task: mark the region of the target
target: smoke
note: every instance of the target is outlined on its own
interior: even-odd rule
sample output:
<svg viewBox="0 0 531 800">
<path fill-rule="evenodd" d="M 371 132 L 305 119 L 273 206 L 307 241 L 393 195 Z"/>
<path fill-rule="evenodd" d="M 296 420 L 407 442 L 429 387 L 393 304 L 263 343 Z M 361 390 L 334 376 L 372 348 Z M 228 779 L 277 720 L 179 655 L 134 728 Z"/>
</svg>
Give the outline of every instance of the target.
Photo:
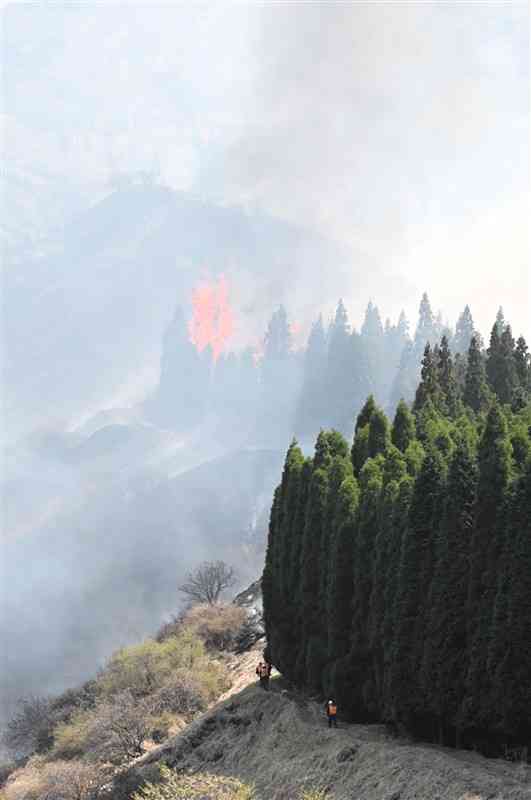
<svg viewBox="0 0 531 800">
<path fill-rule="evenodd" d="M 119 414 L 81 434 L 74 427 L 103 408 L 140 401 L 158 379 L 161 337 L 179 302 L 194 316 L 192 335 L 199 349 L 210 345 L 217 354 L 225 341 L 260 346 L 269 315 L 283 302 L 303 333 L 321 310 L 326 318 L 341 295 L 355 322 L 372 296 L 384 316 L 396 317 L 403 306 L 413 321 L 422 290 L 450 321 L 470 302 L 477 327 L 486 335 L 501 302 L 514 330 L 529 337 L 529 35 L 526 3 L 286 3 L 236 4 L 216 3 L 171 5 L 11 4 L 4 10 L 4 146 L 6 187 L 2 231 L 7 259 L 4 301 L 6 360 L 3 385 L 11 439 L 25 438 L 35 426 L 59 430 L 58 439 L 17 446 L 5 463 L 4 623 L 10 698 L 23 689 L 59 688 L 86 675 L 117 644 L 150 631 L 170 606 L 178 574 L 202 555 L 238 553 L 242 525 L 255 523 L 256 498 L 268 497 L 278 473 L 278 453 L 253 462 L 217 463 L 177 485 L 170 478 L 226 452 L 208 427 L 184 440 L 127 417 L 121 430 Z M 202 270 L 205 263 L 212 272 L 206 295 Z"/>
<path fill-rule="evenodd" d="M 151 171 L 174 188 L 195 191 L 203 198 L 268 212 L 349 246 L 351 260 L 324 275 L 307 273 L 304 280 L 333 286 L 336 294 L 346 296 L 357 317 L 370 295 L 395 317 L 404 305 L 411 315 L 424 288 L 435 298 L 441 287 L 441 255 L 448 288 L 439 301 L 451 319 L 470 301 L 481 329 L 487 330 L 501 301 L 518 331 L 528 332 L 529 241 L 525 223 L 529 209 L 529 41 L 527 4 L 516 3 L 276 3 L 241 6 L 221 2 L 195 6 L 10 6 L 6 13 L 6 147 L 11 163 L 33 171 L 55 172 L 75 183 L 102 189 L 112 175 L 135 170 Z M 503 299 L 496 283 L 489 287 L 503 252 L 506 279 Z"/>
</svg>

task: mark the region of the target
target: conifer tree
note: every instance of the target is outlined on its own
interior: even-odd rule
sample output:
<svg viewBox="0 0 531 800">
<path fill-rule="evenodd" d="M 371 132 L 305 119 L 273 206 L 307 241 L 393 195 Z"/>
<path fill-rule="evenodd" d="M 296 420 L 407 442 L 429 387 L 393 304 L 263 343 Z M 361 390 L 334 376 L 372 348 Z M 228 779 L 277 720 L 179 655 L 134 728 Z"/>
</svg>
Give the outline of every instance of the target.
<svg viewBox="0 0 531 800">
<path fill-rule="evenodd" d="M 306 645 L 305 678 L 315 691 L 320 685 L 320 675 L 323 664 L 326 659 L 326 642 L 321 641 L 322 625 L 320 601 L 321 548 L 327 503 L 328 483 L 328 476 L 325 468 L 314 468 L 311 480 L 307 505 L 301 565 L 301 609 L 303 625 L 303 635 Z"/>
<path fill-rule="evenodd" d="M 491 334 L 486 368 L 489 385 L 501 403 L 510 403 L 518 383 L 518 376 L 516 368 L 514 339 L 509 325 L 504 325 L 500 309 L 497 319 L 492 329 Z"/>
<path fill-rule="evenodd" d="M 367 307 L 363 324 L 361 328 L 361 345 L 365 348 L 372 385 L 379 402 L 383 403 L 387 398 L 386 388 L 388 380 L 388 372 L 389 366 L 386 359 L 384 331 L 377 306 L 370 301 Z"/>
<path fill-rule="evenodd" d="M 393 697 L 395 720 L 414 730 L 422 731 L 425 723 L 425 697 L 420 679 L 420 668 L 422 663 L 426 616 L 424 599 L 431 581 L 435 541 L 434 533 L 439 517 L 444 477 L 443 461 L 437 450 L 431 448 L 427 453 L 416 481 L 409 514 L 409 521 L 403 537 L 397 597 L 397 616 L 395 630 L 391 683 Z"/>
<path fill-rule="evenodd" d="M 491 623 L 497 586 L 497 569 L 504 547 L 501 522 L 505 509 L 505 503 L 511 476 L 511 447 L 505 418 L 498 405 L 494 404 L 489 412 L 485 428 L 478 449 L 479 474 L 477 500 L 477 510 L 471 546 L 470 562 L 471 566 L 468 589 L 467 614 L 469 625 L 467 634 L 468 664 L 465 695 L 461 717 L 463 726 L 477 730 L 488 727 L 491 711 L 488 707 L 491 683 L 487 670 L 487 662 L 490 643 Z"/>
<path fill-rule="evenodd" d="M 472 339 L 475 335 L 474 324 L 471 312 L 469 307 L 467 304 L 459 317 L 456 326 L 455 334 L 453 342 L 453 349 L 455 353 L 467 354 Z"/>
<path fill-rule="evenodd" d="M 387 566 L 384 593 L 384 612 L 383 625 L 384 647 L 384 672 L 381 703 L 382 711 L 382 718 L 386 721 L 396 720 L 396 708 L 394 690 L 394 682 L 396 673 L 395 652 L 398 622 L 399 572 L 401 561 L 402 545 L 408 524 L 409 512 L 414 489 L 415 481 L 409 474 L 399 481 L 397 497 L 394 501 L 393 524 L 390 530 L 387 545 L 387 551 L 389 562 Z"/>
<path fill-rule="evenodd" d="M 437 374 L 438 382 L 442 395 L 440 403 L 441 410 L 445 413 L 451 416 L 456 416 L 458 409 L 458 393 L 454 370 L 452 357 L 449 348 L 447 336 L 443 335 L 438 353 L 437 364 Z"/>
<path fill-rule="evenodd" d="M 475 337 L 473 337 L 468 351 L 468 359 L 463 398 L 464 402 L 477 413 L 479 413 L 486 409 L 489 401 L 489 392 L 486 380 L 484 361 Z"/>
<path fill-rule="evenodd" d="M 369 424 L 369 428 L 367 444 L 368 448 L 368 456 L 372 458 L 386 451 L 390 443 L 390 439 L 389 424 L 387 418 L 381 409 L 377 408 L 372 415 Z"/>
<path fill-rule="evenodd" d="M 369 446 L 368 442 L 369 436 L 369 424 L 371 419 L 377 408 L 373 395 L 371 393 L 357 416 L 355 427 L 355 435 L 351 453 L 351 457 L 355 475 L 359 476 L 361 470 L 366 460 L 369 456 Z"/>
<path fill-rule="evenodd" d="M 516 371 L 516 375 L 520 386 L 527 392 L 530 388 L 530 377 L 531 359 L 526 342 L 523 336 L 520 336 L 517 341 L 514 356 Z"/>
<path fill-rule="evenodd" d="M 303 380 L 296 418 L 296 428 L 301 435 L 312 434 L 319 430 L 325 418 L 327 401 L 325 382 L 326 372 L 327 348 L 326 336 L 321 315 L 318 320 L 313 324 L 304 357 Z"/>
<path fill-rule="evenodd" d="M 342 300 L 339 300 L 334 319 L 330 327 L 328 338 L 329 343 L 326 376 L 326 383 L 327 391 L 333 386 L 333 392 L 329 393 L 328 410 L 328 421 L 331 426 L 350 436 L 349 428 L 354 410 L 352 393 L 354 376 L 352 342 L 347 312 Z"/>
<path fill-rule="evenodd" d="M 393 583 L 396 566 L 392 559 L 396 554 L 395 528 L 398 520 L 394 517 L 400 491 L 400 483 L 407 475 L 407 466 L 403 455 L 393 444 L 388 448 L 383 466 L 383 485 L 378 503 L 378 523 L 373 546 L 374 550 L 373 561 L 372 583 L 368 616 L 369 646 L 372 662 L 372 682 L 374 686 L 374 712 L 377 706 L 379 715 L 383 715 L 384 697 L 385 671 L 389 658 L 389 649 L 386 645 L 385 624 L 385 613 L 386 591 L 389 583 Z"/>
<path fill-rule="evenodd" d="M 506 624 L 504 635 L 506 646 L 501 662 L 496 666 L 496 684 L 503 689 L 500 700 L 500 721 L 506 740 L 528 743 L 531 735 L 531 673 L 529 667 L 531 663 L 531 461 L 529 459 L 525 473 L 519 481 L 511 503 L 507 541 L 507 570 L 510 577 L 506 601 L 507 605 Z"/>
<path fill-rule="evenodd" d="M 328 627 L 328 656 L 330 660 L 337 660 L 344 657 L 349 652 L 352 617 L 352 607 L 354 556 L 354 549 L 357 511 L 359 503 L 359 485 L 353 476 L 348 476 L 341 484 L 338 495 L 335 526 L 328 593 L 327 611 Z"/>
<path fill-rule="evenodd" d="M 436 324 L 427 293 L 424 291 L 419 308 L 419 317 L 415 334 L 415 348 L 418 353 L 422 352 L 428 342 L 434 345 L 439 337 L 436 332 Z"/>
<path fill-rule="evenodd" d="M 410 443 L 415 437 L 415 420 L 414 416 L 405 402 L 401 399 L 397 407 L 392 427 L 391 438 L 392 442 L 400 451 L 405 452 Z"/>
<path fill-rule="evenodd" d="M 292 596 L 296 604 L 296 611 L 293 616 L 292 645 L 292 661 L 293 665 L 291 675 L 294 681 L 300 685 L 304 680 L 304 668 L 306 648 L 303 625 L 302 590 L 302 583 L 301 578 L 302 570 L 306 513 L 311 480 L 313 472 L 313 460 L 307 457 L 302 465 L 294 521 L 291 562 L 290 567 L 290 583 Z"/>
<path fill-rule="evenodd" d="M 341 486 L 346 479 L 353 476 L 352 464 L 348 456 L 348 444 L 343 440 L 345 448 L 340 448 L 340 452 L 334 455 L 328 471 L 328 487 L 327 504 L 322 534 L 320 563 L 321 567 L 320 594 L 320 602 L 323 639 L 326 634 L 325 623 L 328 605 L 328 591 L 330 582 L 332 578 L 332 562 L 336 529 L 338 521 L 338 505 Z M 336 432 L 329 432 L 329 437 Z"/>
<path fill-rule="evenodd" d="M 265 562 L 261 583 L 262 591 L 264 625 L 267 633 L 269 643 L 273 642 L 275 627 L 278 621 L 278 598 L 279 576 L 277 568 L 276 537 L 278 526 L 278 518 L 281 499 L 281 489 L 279 484 L 275 491 L 270 514 Z M 274 661 L 277 655 L 273 652 L 272 657 Z"/>
<path fill-rule="evenodd" d="M 369 424 L 372 417 L 377 408 L 376 403 L 372 394 L 370 394 L 357 416 L 355 426 L 355 434 L 361 428 L 362 428 Z"/>
<path fill-rule="evenodd" d="M 437 723 L 439 743 L 459 743 L 458 716 L 462 701 L 462 694 L 466 672 L 466 618 L 467 588 L 471 539 L 474 521 L 477 474 L 476 458 L 468 438 L 461 435 L 451 460 L 437 545 L 437 555 L 430 589 L 424 654 L 421 677 L 430 709 Z"/>
<path fill-rule="evenodd" d="M 353 613 L 351 640 L 351 655 L 354 666 L 352 706 L 356 711 L 356 716 L 361 719 L 369 719 L 375 712 L 375 687 L 370 679 L 371 655 L 369 647 L 368 613 L 372 584 L 372 570 L 374 541 L 378 527 L 378 506 L 383 483 L 382 469 L 383 456 L 367 460 L 361 471 L 360 478 L 361 494 L 354 548 L 354 580 Z"/>
<path fill-rule="evenodd" d="M 433 353 L 429 341 L 424 348 L 424 355 L 422 361 L 421 380 L 416 392 L 414 407 L 414 411 L 420 411 L 427 401 L 430 400 L 437 406 L 440 394 L 440 389 L 437 371 L 437 363 Z"/>
</svg>

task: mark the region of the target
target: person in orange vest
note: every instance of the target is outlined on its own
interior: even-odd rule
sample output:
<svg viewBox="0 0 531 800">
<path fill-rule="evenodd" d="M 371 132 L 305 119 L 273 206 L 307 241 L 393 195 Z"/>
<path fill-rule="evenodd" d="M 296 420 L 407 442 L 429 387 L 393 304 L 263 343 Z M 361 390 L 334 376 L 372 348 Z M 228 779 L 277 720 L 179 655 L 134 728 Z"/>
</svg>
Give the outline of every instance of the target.
<svg viewBox="0 0 531 800">
<path fill-rule="evenodd" d="M 328 727 L 330 728 L 333 726 L 337 728 L 337 705 L 333 699 L 329 699 L 326 704 L 325 708 L 328 719 Z"/>
<path fill-rule="evenodd" d="M 256 669 L 256 673 L 259 677 L 260 685 L 266 690 L 268 690 L 269 684 L 269 680 L 271 672 L 271 666 L 268 662 L 260 661 Z"/>
</svg>

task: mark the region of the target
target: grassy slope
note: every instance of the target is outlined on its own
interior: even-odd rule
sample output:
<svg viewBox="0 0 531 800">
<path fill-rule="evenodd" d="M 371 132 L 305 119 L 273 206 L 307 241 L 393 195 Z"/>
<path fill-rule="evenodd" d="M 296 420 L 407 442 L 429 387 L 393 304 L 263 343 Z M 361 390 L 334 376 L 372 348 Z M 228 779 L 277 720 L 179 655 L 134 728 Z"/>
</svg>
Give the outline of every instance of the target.
<svg viewBox="0 0 531 800">
<path fill-rule="evenodd" d="M 112 791 L 113 800 L 122 800 L 144 779 L 154 777 L 161 760 L 174 767 L 231 775 L 256 784 L 260 800 L 294 800 L 302 786 L 325 786 L 336 800 L 455 800 L 531 800 L 531 767 L 514 765 L 498 760 L 488 760 L 469 752 L 459 752 L 389 737 L 381 726 L 348 725 L 343 722 L 338 730 L 329 731 L 320 706 L 286 689 L 281 679 L 273 681 L 272 691 L 267 695 L 254 684 L 254 666 L 259 655 L 259 647 L 242 657 L 239 676 L 236 660 L 234 666 L 235 689 L 252 680 L 252 684 L 230 697 L 193 723 L 182 733 L 144 757 L 122 777 Z"/>
</svg>

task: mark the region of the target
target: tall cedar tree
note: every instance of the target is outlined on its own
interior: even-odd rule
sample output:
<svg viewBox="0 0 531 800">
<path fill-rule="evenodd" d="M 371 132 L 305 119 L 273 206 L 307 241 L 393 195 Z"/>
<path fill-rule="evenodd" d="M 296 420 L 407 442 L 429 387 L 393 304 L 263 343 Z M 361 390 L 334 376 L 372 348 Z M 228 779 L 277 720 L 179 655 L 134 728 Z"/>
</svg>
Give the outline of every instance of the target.
<svg viewBox="0 0 531 800">
<path fill-rule="evenodd" d="M 320 687 L 320 672 L 326 658 L 326 644 L 322 639 L 322 621 L 320 603 L 321 546 L 327 505 L 328 477 L 326 467 L 316 465 L 311 480 L 307 505 L 301 565 L 301 606 L 303 625 L 303 636 L 306 644 L 305 671 L 305 681 L 315 690 Z"/>
<path fill-rule="evenodd" d="M 462 689 L 466 672 L 466 614 L 467 590 L 471 537 L 474 521 L 477 474 L 475 455 L 468 437 L 461 435 L 451 460 L 441 522 L 437 544 L 437 559 L 434 569 L 429 598 L 424 657 L 421 676 L 425 693 L 434 719 L 440 744 L 459 744 L 458 714 L 462 700 Z"/>
<path fill-rule="evenodd" d="M 530 738 L 531 582 L 531 405 L 519 405 L 516 412 L 494 403 L 485 420 L 486 398 L 480 343 L 469 346 L 467 413 L 446 417 L 439 397 L 428 396 L 416 416 L 417 435 L 405 403 L 398 408 L 391 435 L 372 397 L 358 415 L 351 459 L 360 483 L 352 475 L 346 442 L 337 431 L 320 431 L 313 459 L 304 459 L 295 442 L 291 444 L 272 508 L 263 584 L 268 653 L 290 679 L 312 691 L 332 692 L 346 714 L 357 720 L 378 719 L 407 726 L 411 732 L 446 744 L 463 743 L 491 753 L 503 753 L 505 745 L 525 745 Z M 435 351 L 439 386 L 444 385 L 444 342 Z M 520 390 L 524 370 L 507 335 Z M 499 313 L 495 329 L 499 344 L 508 327 Z M 528 351 L 519 345 L 524 363 Z"/>
<path fill-rule="evenodd" d="M 421 380 L 416 392 L 414 406 L 414 411 L 420 411 L 429 399 L 434 405 L 438 405 L 440 390 L 437 367 L 437 359 L 428 341 L 425 347 L 422 361 L 421 376 Z"/>
<path fill-rule="evenodd" d="M 368 619 L 369 605 L 372 586 L 372 571 L 373 543 L 377 532 L 379 499 L 383 484 L 382 466 L 383 456 L 367 459 L 361 471 L 360 484 L 362 489 L 354 547 L 354 583 L 351 649 L 353 665 L 354 692 L 350 702 L 358 719 L 371 719 L 375 713 L 375 688 L 370 678 L 370 662 Z"/>
<path fill-rule="evenodd" d="M 312 326 L 304 358 L 303 379 L 299 403 L 296 415 L 296 430 L 302 436 L 312 434 L 319 430 L 325 417 L 328 396 L 325 391 L 325 376 L 327 356 L 327 347 L 326 336 L 321 315 L 318 320 Z"/>
<path fill-rule="evenodd" d="M 452 348 L 454 353 L 467 354 L 472 339 L 475 335 L 474 324 L 471 312 L 469 306 L 466 305 L 456 324 L 455 336 L 453 337 Z"/>
<path fill-rule="evenodd" d="M 434 532 L 437 528 L 444 477 L 444 468 L 440 454 L 433 447 L 427 453 L 416 481 L 406 530 L 403 538 L 399 578 L 397 605 L 397 615 L 392 670 L 392 687 L 395 721 L 413 729 L 424 729 L 426 713 L 424 692 L 420 680 L 420 669 L 422 662 L 426 615 L 425 595 L 430 583 L 435 542 Z"/>
<path fill-rule="evenodd" d="M 415 437 L 416 432 L 414 416 L 402 398 L 397 407 L 393 423 L 391 434 L 391 438 L 392 442 L 401 452 L 405 453 L 409 445 Z"/>
<path fill-rule="evenodd" d="M 369 424 L 373 415 L 377 408 L 373 395 L 371 393 L 356 418 L 354 440 L 351 451 L 351 457 L 355 475 L 358 477 L 365 462 L 369 456 Z"/>
<path fill-rule="evenodd" d="M 283 610 L 281 617 L 277 621 L 275 632 L 278 640 L 278 645 L 275 649 L 277 667 L 283 671 L 291 667 L 294 656 L 292 645 L 292 633 L 295 627 L 297 612 L 296 600 L 293 596 L 292 591 L 290 566 L 292 559 L 300 554 L 296 551 L 292 552 L 294 544 L 299 544 L 295 532 L 295 521 L 302 468 L 304 461 L 303 455 L 295 439 L 290 446 L 286 459 L 280 489 L 281 512 L 279 519 L 278 535 L 279 571 L 278 585 L 281 603 Z"/>
<path fill-rule="evenodd" d="M 468 351 L 468 358 L 463 399 L 466 405 L 477 413 L 484 411 L 487 407 L 490 395 L 486 380 L 484 360 L 478 345 L 477 339 L 473 336 Z"/>
<path fill-rule="evenodd" d="M 488 702 L 491 685 L 491 678 L 486 671 L 490 641 L 491 622 L 497 585 L 497 569 L 504 547 L 502 519 L 511 476 L 511 449 L 506 420 L 499 406 L 495 403 L 489 412 L 478 452 L 479 472 L 477 510 L 471 546 L 470 560 L 471 570 L 469 579 L 467 603 L 467 617 L 469 624 L 467 636 L 468 664 L 466 683 L 466 692 L 463 702 L 461 720 L 465 728 L 477 730 L 482 728 L 487 729 L 491 711 Z"/>
<path fill-rule="evenodd" d="M 529 668 L 531 661 L 531 460 L 529 460 L 524 474 L 520 479 L 512 500 L 509 523 L 507 556 L 508 560 L 507 569 L 510 579 L 507 600 L 507 611 L 505 637 L 506 647 L 501 663 L 497 664 L 496 684 L 503 688 L 500 699 L 500 714 L 502 731 L 510 742 L 528 743 L 531 738 L 531 672 Z"/>
<path fill-rule="evenodd" d="M 342 658 L 349 652 L 352 615 L 351 605 L 353 589 L 354 549 L 357 515 L 360 491 L 356 479 L 352 476 L 347 476 L 339 488 L 336 511 L 335 534 L 333 540 L 327 603 L 328 651 L 328 658 L 332 661 Z"/>
<path fill-rule="evenodd" d="M 447 336 L 443 335 L 438 353 L 437 364 L 437 369 L 438 381 L 441 393 L 440 409 L 446 414 L 455 417 L 459 410 L 457 385 L 452 357 L 449 347 Z"/>
</svg>

